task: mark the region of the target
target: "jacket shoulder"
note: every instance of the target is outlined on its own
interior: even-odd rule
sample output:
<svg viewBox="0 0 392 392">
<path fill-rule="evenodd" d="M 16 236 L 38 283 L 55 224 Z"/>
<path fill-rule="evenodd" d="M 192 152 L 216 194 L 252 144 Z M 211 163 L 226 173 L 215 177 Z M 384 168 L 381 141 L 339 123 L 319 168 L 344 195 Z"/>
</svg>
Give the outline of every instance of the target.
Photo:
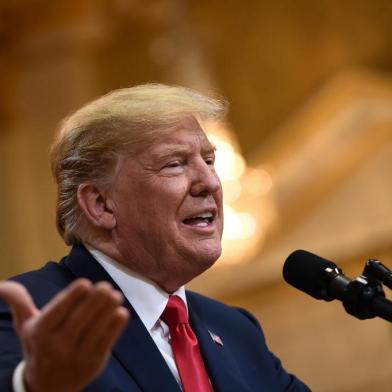
<svg viewBox="0 0 392 392">
<path fill-rule="evenodd" d="M 258 333 L 262 333 L 262 329 L 257 319 L 248 311 L 239 307 L 230 306 L 216 300 L 192 291 L 187 291 L 187 299 L 191 308 L 195 310 L 203 319 L 210 319 L 211 317 L 216 320 L 221 320 L 225 323 L 229 318 L 231 323 L 240 323 L 243 327 L 247 327 L 252 329 L 256 328 Z"/>
<path fill-rule="evenodd" d="M 60 262 L 49 261 L 42 268 L 11 277 L 10 280 L 18 282 L 24 286 L 32 297 L 37 307 L 41 307 L 60 291 L 72 282 L 75 278 L 69 270 Z M 3 304 L 0 300 L 0 310 Z"/>
</svg>

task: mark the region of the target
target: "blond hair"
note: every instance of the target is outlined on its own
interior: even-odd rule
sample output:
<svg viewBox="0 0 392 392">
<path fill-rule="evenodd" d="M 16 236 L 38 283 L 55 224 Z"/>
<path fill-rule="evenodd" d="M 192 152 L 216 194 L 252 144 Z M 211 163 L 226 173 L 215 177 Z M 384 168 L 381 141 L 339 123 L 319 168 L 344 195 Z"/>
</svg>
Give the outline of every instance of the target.
<svg viewBox="0 0 392 392">
<path fill-rule="evenodd" d="M 77 200 L 77 188 L 84 182 L 109 183 L 120 158 L 125 155 L 132 155 L 149 145 L 157 133 L 174 125 L 186 117 L 193 116 L 203 119 L 222 119 L 227 106 L 223 100 L 210 98 L 188 88 L 158 84 L 147 84 L 113 91 L 89 103 L 66 118 L 61 122 L 51 149 L 51 163 L 52 171 L 58 186 L 56 213 L 56 220 L 58 231 L 68 246 L 83 238 L 78 229 L 83 215 Z"/>
</svg>

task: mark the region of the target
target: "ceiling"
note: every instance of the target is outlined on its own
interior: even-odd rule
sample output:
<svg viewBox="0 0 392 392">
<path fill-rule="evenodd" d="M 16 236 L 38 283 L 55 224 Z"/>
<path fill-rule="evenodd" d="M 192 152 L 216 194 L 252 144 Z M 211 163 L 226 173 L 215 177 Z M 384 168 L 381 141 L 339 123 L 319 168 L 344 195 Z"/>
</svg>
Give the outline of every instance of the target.
<svg viewBox="0 0 392 392">
<path fill-rule="evenodd" d="M 347 0 L 343 2 L 338 0 L 262 1 L 237 1 L 143 0 L 60 1 L 54 2 L 13 0 L 0 4 L 0 58 L 4 72 L 11 80 L 3 80 L 3 101 L 7 101 L 7 95 L 12 89 L 12 77 L 24 72 L 25 67 L 38 66 L 44 62 L 55 62 L 66 56 L 83 56 L 88 62 L 95 85 L 90 94 L 99 95 L 106 90 L 147 81 L 159 81 L 186 84 L 204 90 L 216 91 L 226 97 L 231 104 L 229 119 L 236 133 L 245 156 L 251 155 L 259 145 L 273 137 L 275 130 L 296 111 L 333 75 L 342 69 L 361 66 L 376 70 L 388 71 L 392 66 L 392 3 L 388 0 Z M 3 116 L 8 115 L 3 107 Z"/>
</svg>

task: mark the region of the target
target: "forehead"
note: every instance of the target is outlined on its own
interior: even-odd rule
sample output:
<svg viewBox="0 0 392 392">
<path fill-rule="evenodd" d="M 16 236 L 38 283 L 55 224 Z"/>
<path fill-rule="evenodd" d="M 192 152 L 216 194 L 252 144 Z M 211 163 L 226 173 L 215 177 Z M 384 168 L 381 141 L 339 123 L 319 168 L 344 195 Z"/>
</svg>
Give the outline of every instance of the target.
<svg viewBox="0 0 392 392">
<path fill-rule="evenodd" d="M 215 149 L 211 142 L 208 139 L 201 125 L 196 121 L 189 123 L 184 121 L 169 130 L 165 130 L 157 134 L 157 136 L 154 141 L 147 150 L 150 154 L 158 156 L 162 154 L 173 153 L 192 150 L 202 151 L 200 152 L 210 151 Z"/>
</svg>

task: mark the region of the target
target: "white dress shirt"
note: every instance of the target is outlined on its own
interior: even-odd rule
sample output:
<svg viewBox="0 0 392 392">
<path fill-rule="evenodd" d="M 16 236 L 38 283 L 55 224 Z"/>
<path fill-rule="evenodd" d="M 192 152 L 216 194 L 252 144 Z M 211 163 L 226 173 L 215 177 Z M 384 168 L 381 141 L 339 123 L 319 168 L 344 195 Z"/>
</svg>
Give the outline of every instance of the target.
<svg viewBox="0 0 392 392">
<path fill-rule="evenodd" d="M 146 278 L 130 270 L 96 249 L 86 246 L 88 250 L 97 261 L 107 272 L 122 291 L 125 297 L 131 304 L 154 341 L 181 388 L 181 383 L 177 367 L 176 366 L 170 342 L 169 328 L 160 318 L 166 306 L 170 295 L 153 282 Z M 21 361 L 13 373 L 13 384 L 14 392 L 26 392 L 23 381 L 24 361 Z M 178 295 L 184 302 L 188 311 L 184 285 L 177 290 L 177 291 L 171 294 Z M 128 350 L 132 350 L 131 346 Z"/>
<path fill-rule="evenodd" d="M 135 310 L 157 346 L 178 383 L 181 385 L 179 374 L 175 362 L 170 342 L 169 328 L 160 318 L 167 304 L 170 295 L 150 280 L 130 270 L 125 267 L 101 252 L 93 249 L 87 246 L 88 250 L 101 265 L 116 283 Z M 184 285 L 171 295 L 177 295 L 183 300 L 188 311 Z"/>
</svg>

